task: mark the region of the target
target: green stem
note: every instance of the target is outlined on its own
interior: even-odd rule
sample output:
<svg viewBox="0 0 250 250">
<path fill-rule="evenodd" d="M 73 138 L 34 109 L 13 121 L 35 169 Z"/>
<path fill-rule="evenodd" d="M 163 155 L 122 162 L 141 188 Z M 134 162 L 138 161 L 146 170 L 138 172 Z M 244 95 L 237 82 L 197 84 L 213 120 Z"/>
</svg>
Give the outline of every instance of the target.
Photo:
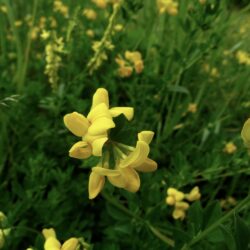
<svg viewBox="0 0 250 250">
<path fill-rule="evenodd" d="M 101 54 L 105 48 L 106 44 L 106 43 L 109 39 L 111 37 L 115 20 L 118 14 L 122 4 L 122 1 L 121 3 L 115 4 L 114 3 L 113 12 L 110 17 L 108 25 L 100 42 L 99 48 L 96 51 L 94 55 L 89 61 L 87 65 L 87 68 L 89 71 L 91 75 L 97 62 Z"/>
<path fill-rule="evenodd" d="M 30 29 L 27 36 L 27 45 L 25 51 L 24 57 L 24 61 L 21 72 L 20 73 L 20 78 L 18 86 L 20 92 L 23 86 L 25 79 L 26 76 L 29 59 L 30 52 L 32 41 L 31 33 L 34 26 L 35 19 L 37 11 L 38 5 L 38 0 L 34 0 L 33 10 L 32 13 L 32 17 Z"/>
<path fill-rule="evenodd" d="M 107 193 L 102 192 L 102 196 L 111 204 L 122 211 L 126 214 L 140 221 L 147 226 L 154 235 L 166 244 L 172 247 L 174 247 L 175 244 L 174 241 L 162 233 L 161 234 L 160 230 L 153 226 L 149 221 L 145 221 L 144 219 L 139 216 L 136 215 L 118 202 L 118 201 L 106 194 Z"/>
<path fill-rule="evenodd" d="M 250 199 L 250 195 L 248 195 L 245 199 L 240 202 L 236 207 L 222 217 L 209 227 L 202 232 L 200 233 L 196 236 L 188 243 L 184 245 L 181 249 L 182 250 L 186 250 L 191 249 L 190 247 L 196 244 L 204 238 L 210 233 L 226 221 L 237 212 L 241 211 L 245 206 L 249 205 Z"/>
</svg>

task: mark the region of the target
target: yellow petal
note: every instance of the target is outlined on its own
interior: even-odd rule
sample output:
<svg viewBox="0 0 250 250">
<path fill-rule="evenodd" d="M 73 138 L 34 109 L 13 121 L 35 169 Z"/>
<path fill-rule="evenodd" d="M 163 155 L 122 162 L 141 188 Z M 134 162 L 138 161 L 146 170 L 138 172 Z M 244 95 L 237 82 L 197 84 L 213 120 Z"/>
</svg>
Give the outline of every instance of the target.
<svg viewBox="0 0 250 250">
<path fill-rule="evenodd" d="M 185 195 L 185 197 L 188 201 L 193 202 L 191 201 L 199 200 L 201 196 L 199 189 L 199 187 L 197 186 L 195 187 L 191 190 L 189 194 Z"/>
<path fill-rule="evenodd" d="M 88 120 L 92 123 L 96 122 L 94 121 L 100 118 L 107 117 L 105 118 L 110 118 L 110 119 L 112 118 L 108 108 L 105 103 L 102 103 L 98 105 L 90 111 L 87 117 Z"/>
<path fill-rule="evenodd" d="M 109 106 L 109 98 L 108 91 L 106 89 L 102 88 L 98 88 L 93 96 L 92 107 L 93 108 L 94 108 L 101 103 L 104 103 L 108 108 Z"/>
<path fill-rule="evenodd" d="M 125 159 L 121 161 L 120 167 L 123 168 L 129 166 L 134 167 L 134 168 L 143 164 L 146 160 L 149 153 L 149 148 L 148 144 L 143 141 L 137 141 L 137 144 L 135 150 L 128 155 Z"/>
<path fill-rule="evenodd" d="M 61 245 L 59 241 L 55 238 L 53 237 L 49 237 L 45 242 L 44 246 L 44 250 L 59 250 L 61 249 Z"/>
<path fill-rule="evenodd" d="M 169 197 L 166 197 L 165 201 L 167 202 L 165 203 L 171 206 L 173 206 L 175 204 L 175 200 L 173 196 L 168 196 Z"/>
<path fill-rule="evenodd" d="M 85 159 L 89 158 L 92 154 L 92 150 L 90 145 L 86 142 L 85 141 L 81 141 L 74 144 L 69 151 L 69 156 L 73 158 L 81 159 Z"/>
<path fill-rule="evenodd" d="M 101 191 L 105 183 L 105 177 L 98 174 L 94 172 L 91 172 L 89 179 L 89 184 L 88 188 L 89 194 L 89 199 L 94 199 Z"/>
<path fill-rule="evenodd" d="M 100 167 L 96 166 L 98 167 L 93 167 L 92 170 L 92 172 L 96 173 L 102 176 L 117 176 L 121 175 L 120 171 L 119 170 L 111 169 L 104 168 Z"/>
<path fill-rule="evenodd" d="M 86 117 L 76 112 L 75 112 L 68 114 L 64 116 L 64 123 L 67 128 L 75 135 L 81 137 L 85 135 L 87 131 L 90 124 Z"/>
<path fill-rule="evenodd" d="M 175 198 L 175 196 L 178 191 L 178 190 L 172 187 L 171 187 L 167 189 L 167 195 L 172 196 L 174 196 Z"/>
<path fill-rule="evenodd" d="M 93 141 L 92 145 L 93 153 L 94 156 L 102 156 L 102 150 L 103 146 L 108 139 L 109 138 L 105 137 L 103 138 L 97 139 Z"/>
<path fill-rule="evenodd" d="M 126 186 L 123 188 L 125 189 L 129 191 L 129 192 L 133 192 L 133 193 L 138 191 L 140 187 L 140 178 L 138 174 L 133 168 L 128 167 L 120 170 L 123 177 L 125 181 Z"/>
<path fill-rule="evenodd" d="M 109 181 L 112 185 L 117 187 L 120 188 L 125 188 L 126 186 L 126 180 L 119 172 L 119 175 L 115 176 L 110 176 L 110 175 L 107 177 Z"/>
<path fill-rule="evenodd" d="M 67 242 L 66 240 L 62 246 L 61 250 L 76 250 L 76 249 L 79 244 L 79 242 L 77 238 L 71 238 L 67 240 Z"/>
<path fill-rule="evenodd" d="M 151 159 L 147 158 L 145 162 L 142 164 L 134 168 L 138 171 L 143 172 L 152 172 L 156 170 L 157 168 L 157 163 Z"/>
<path fill-rule="evenodd" d="M 139 133 L 138 134 L 138 139 L 139 141 L 143 141 L 147 143 L 148 144 L 150 144 L 151 140 L 152 141 L 154 134 L 154 132 L 152 131 L 143 131 Z"/>
<path fill-rule="evenodd" d="M 176 210 L 177 209 L 187 210 L 189 208 L 189 204 L 187 202 L 179 201 L 175 203 Z"/>
<path fill-rule="evenodd" d="M 88 133 L 93 136 L 98 135 L 104 133 L 106 133 L 108 129 L 114 128 L 115 126 L 115 125 L 113 121 L 114 120 L 105 117 L 95 120 L 95 121 L 89 128 Z"/>
<path fill-rule="evenodd" d="M 241 132 L 241 136 L 243 140 L 247 147 L 250 147 L 250 117 L 244 124 L 244 125 Z"/>
<path fill-rule="evenodd" d="M 50 237 L 56 238 L 56 234 L 54 229 L 52 228 L 48 229 L 44 229 L 43 228 L 42 233 L 46 240 L 47 239 Z"/>
<path fill-rule="evenodd" d="M 172 215 L 174 219 L 179 219 L 183 220 L 185 217 L 185 211 L 181 209 L 174 209 L 173 214 Z"/>
<path fill-rule="evenodd" d="M 130 121 L 133 117 L 134 113 L 134 108 L 130 107 L 115 107 L 110 109 L 110 114 L 111 112 L 112 117 L 116 117 L 122 114 Z"/>
</svg>

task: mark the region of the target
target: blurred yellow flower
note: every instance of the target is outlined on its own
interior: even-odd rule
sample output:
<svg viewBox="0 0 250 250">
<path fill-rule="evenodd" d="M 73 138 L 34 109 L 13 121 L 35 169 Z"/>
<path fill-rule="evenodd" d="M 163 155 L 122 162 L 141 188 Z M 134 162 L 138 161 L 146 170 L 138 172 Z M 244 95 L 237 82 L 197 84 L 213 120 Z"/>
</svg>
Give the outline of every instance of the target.
<svg viewBox="0 0 250 250">
<path fill-rule="evenodd" d="M 98 7 L 103 9 L 107 7 L 108 1 L 106 0 L 92 0 L 93 3 Z"/>
<path fill-rule="evenodd" d="M 86 32 L 86 35 L 91 38 L 93 38 L 95 35 L 94 31 L 92 29 L 88 29 Z"/>
<path fill-rule="evenodd" d="M 7 7 L 5 5 L 1 5 L 0 8 L 0 9 L 3 13 L 7 13 Z"/>
<path fill-rule="evenodd" d="M 202 5 L 206 4 L 206 1 L 208 0 L 199 0 L 199 3 Z"/>
<path fill-rule="evenodd" d="M 21 20 L 16 20 L 14 23 L 14 24 L 16 27 L 20 27 L 23 23 L 23 21 Z"/>
<path fill-rule="evenodd" d="M 236 57 L 237 61 L 238 59 L 239 64 L 241 64 L 250 65 L 250 57 L 249 53 L 245 52 L 241 50 L 239 50 L 238 52 L 237 50 Z"/>
<path fill-rule="evenodd" d="M 83 14 L 87 19 L 91 20 L 95 20 L 97 18 L 97 14 L 93 9 L 87 8 L 83 10 Z"/>
<path fill-rule="evenodd" d="M 188 107 L 187 111 L 191 113 L 196 113 L 197 111 L 197 104 L 195 103 L 190 103 Z"/>
<path fill-rule="evenodd" d="M 115 60 L 116 62 L 119 66 L 118 73 L 120 77 L 130 77 L 133 72 L 133 69 L 135 69 L 135 71 L 138 75 L 139 74 L 143 71 L 144 67 L 144 64 L 142 58 L 141 53 L 137 51 L 132 52 L 130 51 L 126 51 L 125 54 L 125 59 L 124 59 L 119 55 Z"/>
<path fill-rule="evenodd" d="M 228 142 L 225 146 L 223 150 L 225 153 L 229 154 L 233 154 L 237 149 L 236 145 L 232 142 Z"/>
<path fill-rule="evenodd" d="M 49 38 L 50 34 L 50 32 L 46 30 L 43 30 L 41 34 L 42 35 L 40 35 L 43 40 L 47 40 Z"/>
<path fill-rule="evenodd" d="M 44 248 L 44 250 L 77 250 L 79 245 L 79 240 L 76 238 L 71 238 L 66 241 L 62 244 L 59 242 L 56 236 L 55 230 L 52 228 L 48 229 L 44 229 L 43 228 L 42 233 L 45 239 Z"/>
<path fill-rule="evenodd" d="M 191 193 L 185 194 L 185 198 L 189 201 L 192 202 L 200 199 L 201 195 L 199 189 L 199 188 L 200 187 L 196 186 L 189 192 Z"/>
<path fill-rule="evenodd" d="M 157 4 L 158 8 L 160 14 L 167 13 L 174 16 L 178 14 L 178 3 L 176 1 L 172 0 L 157 0 Z"/>
<path fill-rule="evenodd" d="M 54 0 L 54 12 L 58 12 L 62 14 L 65 18 L 68 18 L 69 17 L 69 13 L 68 6 L 67 6 L 60 0 Z"/>
</svg>

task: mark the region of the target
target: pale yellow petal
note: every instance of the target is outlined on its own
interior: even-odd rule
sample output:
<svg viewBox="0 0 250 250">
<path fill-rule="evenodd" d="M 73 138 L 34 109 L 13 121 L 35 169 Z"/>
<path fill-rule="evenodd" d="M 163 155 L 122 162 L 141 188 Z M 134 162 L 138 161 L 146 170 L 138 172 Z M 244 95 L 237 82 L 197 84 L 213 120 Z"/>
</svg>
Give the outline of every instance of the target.
<svg viewBox="0 0 250 250">
<path fill-rule="evenodd" d="M 88 188 L 89 194 L 89 199 L 94 199 L 101 191 L 105 183 L 105 177 L 98 174 L 94 172 L 91 172 L 89 179 L 89 184 Z"/>
<path fill-rule="evenodd" d="M 134 192 L 133 193 L 138 191 L 140 187 L 140 178 L 138 174 L 133 168 L 128 167 L 120 170 L 123 177 L 124 177 L 126 186 L 123 188 L 130 192 Z"/>
<path fill-rule="evenodd" d="M 88 120 L 92 123 L 96 122 L 94 121 L 100 118 L 107 117 L 105 118 L 110 118 L 110 119 L 112 118 L 108 108 L 106 105 L 107 104 L 102 103 L 98 105 L 90 111 L 87 117 Z"/>
<path fill-rule="evenodd" d="M 120 171 L 119 170 L 111 169 L 104 168 L 100 167 L 93 167 L 92 170 L 92 172 L 96 173 L 102 176 L 117 176 L 121 175 Z"/>
<path fill-rule="evenodd" d="M 147 158 L 144 163 L 134 168 L 138 171 L 143 172 L 152 172 L 156 170 L 157 168 L 157 163 L 151 159 Z"/>
<path fill-rule="evenodd" d="M 189 204 L 186 202 L 181 201 L 177 201 L 175 204 L 176 209 L 188 210 L 187 209 L 189 208 Z"/>
<path fill-rule="evenodd" d="M 78 245 L 79 245 L 79 242 L 77 238 L 71 238 L 67 240 L 67 242 L 66 240 L 62 246 L 61 250 L 76 250 Z"/>
<path fill-rule="evenodd" d="M 98 88 L 93 96 L 92 107 L 93 108 L 94 108 L 101 103 L 104 103 L 108 108 L 109 106 L 109 98 L 108 91 L 106 89 L 102 88 Z"/>
<path fill-rule="evenodd" d="M 149 153 L 149 148 L 148 144 L 143 141 L 137 141 L 137 144 L 135 150 L 128 155 L 125 159 L 121 161 L 120 167 L 123 168 L 129 166 L 134 167 L 134 168 L 143 164 L 146 160 Z"/>
<path fill-rule="evenodd" d="M 93 141 L 92 145 L 93 153 L 94 156 L 102 156 L 102 149 L 105 143 L 108 139 L 109 138 L 105 137 L 103 138 L 97 139 Z"/>
<path fill-rule="evenodd" d="M 44 250 L 59 250 L 61 249 L 61 245 L 59 241 L 55 238 L 53 237 L 49 237 L 45 242 L 44 246 Z"/>
<path fill-rule="evenodd" d="M 152 131 L 141 131 L 143 132 L 138 133 L 138 139 L 139 141 L 143 141 L 147 143 L 148 144 L 150 144 L 154 136 L 154 132 Z"/>
<path fill-rule="evenodd" d="M 81 141 L 74 144 L 69 151 L 69 156 L 73 158 L 81 159 L 85 159 L 89 158 L 92 154 L 92 149 L 90 145 L 86 142 L 85 141 Z"/>
<path fill-rule="evenodd" d="M 122 114 L 130 121 L 133 118 L 134 114 L 134 108 L 130 107 L 115 107 L 110 109 L 110 114 L 111 112 L 112 117 L 116 117 Z"/>
<path fill-rule="evenodd" d="M 184 210 L 180 209 L 174 209 L 173 214 L 172 215 L 174 219 L 179 219 L 183 220 L 185 218 L 185 214 L 186 215 Z"/>
<path fill-rule="evenodd" d="M 191 201 L 199 200 L 201 196 L 199 189 L 199 187 L 197 186 L 193 188 L 190 192 L 190 193 L 185 195 L 185 197 L 188 201 L 193 202 Z"/>
<path fill-rule="evenodd" d="M 108 129 L 114 128 L 115 126 L 115 124 L 112 119 L 111 119 L 104 117 L 96 120 L 95 121 L 89 128 L 88 133 L 93 136 L 103 134 L 101 133 L 106 133 Z"/>
<path fill-rule="evenodd" d="M 64 123 L 67 128 L 75 135 L 81 137 L 85 135 L 88 129 L 90 124 L 89 123 L 88 119 L 84 116 L 83 115 L 76 112 L 74 112 L 69 114 L 68 114 L 64 116 Z"/>
<path fill-rule="evenodd" d="M 250 147 L 250 117 L 244 124 L 244 125 L 241 132 L 241 136 L 243 140 L 247 147 Z"/>
<path fill-rule="evenodd" d="M 110 176 L 112 175 L 107 176 L 107 177 L 109 181 L 112 185 L 117 187 L 120 188 L 125 188 L 126 186 L 126 180 L 119 172 L 119 175 L 115 176 Z"/>
<path fill-rule="evenodd" d="M 50 237 L 56 238 L 56 233 L 54 229 L 52 228 L 48 228 L 50 229 L 44 229 L 43 228 L 42 233 L 46 240 L 47 239 Z"/>
</svg>

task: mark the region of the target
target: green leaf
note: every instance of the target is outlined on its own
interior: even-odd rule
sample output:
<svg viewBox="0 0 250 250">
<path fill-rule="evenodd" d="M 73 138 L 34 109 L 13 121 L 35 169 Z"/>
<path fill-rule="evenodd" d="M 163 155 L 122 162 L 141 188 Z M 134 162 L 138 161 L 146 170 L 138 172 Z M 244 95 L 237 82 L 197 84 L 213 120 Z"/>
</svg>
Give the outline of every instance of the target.
<svg viewBox="0 0 250 250">
<path fill-rule="evenodd" d="M 234 220 L 235 233 L 235 237 L 237 248 L 237 249 L 242 250 L 249 249 L 248 246 L 250 243 L 250 230 L 248 226 L 238 215 L 235 215 Z"/>
<path fill-rule="evenodd" d="M 228 250 L 236 250 L 236 245 L 235 240 L 231 232 L 230 233 L 230 229 L 229 231 L 226 226 L 222 225 L 220 225 L 220 228 L 224 236 L 224 241 L 226 245 Z"/>
<path fill-rule="evenodd" d="M 193 235 L 197 234 L 198 232 L 202 230 L 203 218 L 203 213 L 201 205 L 199 201 L 198 201 L 194 203 L 190 206 L 190 207 L 188 211 L 188 218 L 189 224 L 191 228 Z"/>
</svg>

